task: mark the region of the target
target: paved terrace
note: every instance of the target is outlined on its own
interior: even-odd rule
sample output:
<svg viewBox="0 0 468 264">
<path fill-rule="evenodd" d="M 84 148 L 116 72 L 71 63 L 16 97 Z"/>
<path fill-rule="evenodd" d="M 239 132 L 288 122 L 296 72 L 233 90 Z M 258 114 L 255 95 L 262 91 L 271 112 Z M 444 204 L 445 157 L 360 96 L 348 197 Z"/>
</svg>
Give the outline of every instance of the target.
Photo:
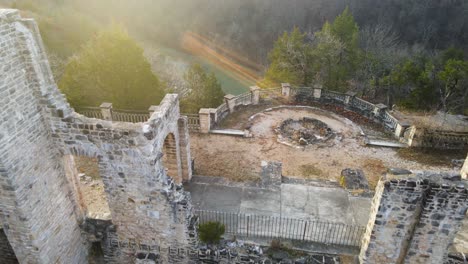
<svg viewBox="0 0 468 264">
<path fill-rule="evenodd" d="M 324 187 L 303 185 L 301 184 L 285 184 L 284 182 L 278 190 L 261 188 L 239 184 L 228 184 L 224 181 L 214 177 L 202 177 L 198 176 L 193 178 L 191 182 L 185 185 L 185 190 L 190 191 L 192 198 L 192 203 L 195 209 L 249 214 L 301 219 L 306 220 L 316 220 L 363 226 L 367 225 L 371 202 L 371 198 L 356 197 L 350 196 L 347 191 L 339 187 L 330 186 Z"/>
</svg>

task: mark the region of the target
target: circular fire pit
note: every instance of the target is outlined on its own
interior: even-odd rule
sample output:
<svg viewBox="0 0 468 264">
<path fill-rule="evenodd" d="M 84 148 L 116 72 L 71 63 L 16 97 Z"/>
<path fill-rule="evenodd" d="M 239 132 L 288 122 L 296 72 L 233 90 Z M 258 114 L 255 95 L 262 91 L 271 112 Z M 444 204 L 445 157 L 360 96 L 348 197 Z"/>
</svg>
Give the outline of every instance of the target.
<svg viewBox="0 0 468 264">
<path fill-rule="evenodd" d="M 305 146 L 315 144 L 319 144 L 328 142 L 331 139 L 336 137 L 337 133 L 332 130 L 327 124 L 319 120 L 305 117 L 299 120 L 289 119 L 282 122 L 282 123 L 276 130 L 280 142 L 294 145 Z"/>
</svg>

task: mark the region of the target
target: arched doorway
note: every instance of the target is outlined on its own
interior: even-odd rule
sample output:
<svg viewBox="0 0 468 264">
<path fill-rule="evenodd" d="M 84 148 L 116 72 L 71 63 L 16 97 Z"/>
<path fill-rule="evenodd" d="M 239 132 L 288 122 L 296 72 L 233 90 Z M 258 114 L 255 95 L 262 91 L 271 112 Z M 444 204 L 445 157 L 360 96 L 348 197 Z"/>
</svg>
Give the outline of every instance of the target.
<svg viewBox="0 0 468 264">
<path fill-rule="evenodd" d="M 179 167 L 177 151 L 177 143 L 175 137 L 172 133 L 171 133 L 166 136 L 166 137 L 164 141 L 163 148 L 163 163 L 165 167 L 167 176 L 171 177 L 176 183 L 181 183 L 182 181 L 179 171 Z"/>
</svg>

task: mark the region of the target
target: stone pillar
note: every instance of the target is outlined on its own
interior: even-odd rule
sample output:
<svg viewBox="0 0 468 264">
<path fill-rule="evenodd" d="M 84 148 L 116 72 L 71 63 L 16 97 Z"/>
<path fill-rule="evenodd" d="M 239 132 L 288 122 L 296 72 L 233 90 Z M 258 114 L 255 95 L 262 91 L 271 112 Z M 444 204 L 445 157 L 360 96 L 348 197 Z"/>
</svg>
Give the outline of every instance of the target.
<svg viewBox="0 0 468 264">
<path fill-rule="evenodd" d="M 394 135 L 396 136 L 394 137 L 400 138 L 404 136 L 404 133 L 407 128 L 411 126 L 410 125 L 408 122 L 403 121 L 398 123 L 397 124 Z"/>
<path fill-rule="evenodd" d="M 252 105 L 255 105 L 259 104 L 260 96 L 260 88 L 257 86 L 252 86 L 250 87 L 251 95 Z"/>
<path fill-rule="evenodd" d="M 225 102 L 228 107 L 230 113 L 233 113 L 235 108 L 235 101 L 236 97 L 234 95 L 230 94 L 224 96 Z"/>
<path fill-rule="evenodd" d="M 109 103 L 105 102 L 100 105 L 102 115 L 104 120 L 107 120 L 112 121 L 112 103 Z"/>
<path fill-rule="evenodd" d="M 190 140 L 188 126 L 188 118 L 185 116 L 181 116 L 178 121 L 179 140 L 180 154 L 181 162 L 182 176 L 182 180 L 185 182 L 190 181 L 192 177 L 191 155 L 190 152 Z"/>
<path fill-rule="evenodd" d="M 289 83 L 283 83 L 281 84 L 282 90 L 282 95 L 287 98 L 289 98 L 290 97 L 291 87 Z"/>
<path fill-rule="evenodd" d="M 413 147 L 421 147 L 422 145 L 422 137 L 424 133 L 424 129 L 417 128 L 415 125 L 411 126 L 410 134 L 408 140 L 408 146 Z"/>
<path fill-rule="evenodd" d="M 282 180 L 282 163 L 273 161 L 268 162 L 266 161 L 262 161 L 261 164 L 262 187 L 267 188 L 280 188 Z"/>
<path fill-rule="evenodd" d="M 345 104 L 348 105 L 352 102 L 353 98 L 357 95 L 356 94 L 355 92 L 347 92 L 345 98 Z"/>
<path fill-rule="evenodd" d="M 388 108 L 386 105 L 380 103 L 376 105 L 375 106 L 373 111 L 374 115 L 374 116 L 378 118 L 382 116 L 383 112 Z"/>
<path fill-rule="evenodd" d="M 150 118 L 155 112 L 159 112 L 159 105 L 151 105 L 148 110 L 148 111 L 150 115 Z"/>
<path fill-rule="evenodd" d="M 461 175 L 462 179 L 465 179 L 465 181 L 468 177 L 468 155 L 465 161 L 461 171 Z"/>
<path fill-rule="evenodd" d="M 217 109 L 214 108 L 210 108 L 210 113 L 211 123 L 211 127 L 214 127 L 217 123 L 218 122 Z"/>
<path fill-rule="evenodd" d="M 200 132 L 203 133 L 209 133 L 211 128 L 211 121 L 210 112 L 211 112 L 209 108 L 201 108 L 199 112 L 200 126 Z"/>
<path fill-rule="evenodd" d="M 322 86 L 320 85 L 315 85 L 313 89 L 314 89 L 313 94 L 315 99 L 320 99 L 321 97 L 322 90 Z"/>
</svg>

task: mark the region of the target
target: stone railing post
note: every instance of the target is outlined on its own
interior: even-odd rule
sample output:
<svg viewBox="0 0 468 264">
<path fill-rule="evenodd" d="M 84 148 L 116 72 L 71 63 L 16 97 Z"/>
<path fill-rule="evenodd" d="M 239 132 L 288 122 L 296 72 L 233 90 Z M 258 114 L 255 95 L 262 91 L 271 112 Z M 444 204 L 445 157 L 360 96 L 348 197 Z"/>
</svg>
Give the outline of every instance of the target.
<svg viewBox="0 0 468 264">
<path fill-rule="evenodd" d="M 350 91 L 346 93 L 345 98 L 345 104 L 347 105 L 351 104 L 351 103 L 353 99 L 356 95 L 356 93 L 354 92 L 350 92 Z"/>
<path fill-rule="evenodd" d="M 320 99 L 321 97 L 321 95 L 323 87 L 320 85 L 314 85 L 313 90 L 313 94 L 315 99 Z"/>
<path fill-rule="evenodd" d="M 148 110 L 148 111 L 150 115 L 150 118 L 155 112 L 159 112 L 159 105 L 151 105 Z"/>
<path fill-rule="evenodd" d="M 411 126 L 408 122 L 402 121 L 403 122 L 398 122 L 396 126 L 395 131 L 394 133 L 395 137 L 400 138 L 404 136 L 404 133 L 407 128 Z"/>
<path fill-rule="evenodd" d="M 211 129 L 211 115 L 210 117 L 211 110 L 208 108 L 201 108 L 199 112 L 200 128 L 200 132 L 203 133 L 209 133 Z"/>
<path fill-rule="evenodd" d="M 260 96 L 260 88 L 257 86 L 251 86 L 250 89 L 251 95 L 252 105 L 256 105 L 259 104 Z"/>
<path fill-rule="evenodd" d="M 385 105 L 380 103 L 376 105 L 375 106 L 373 111 L 374 117 L 379 118 L 381 117 L 384 112 L 388 107 Z"/>
<path fill-rule="evenodd" d="M 225 102 L 228 107 L 230 113 L 233 113 L 235 108 L 235 101 L 236 97 L 234 95 L 230 94 L 224 96 Z"/>
<path fill-rule="evenodd" d="M 104 120 L 107 120 L 112 121 L 112 103 L 105 102 L 100 105 L 102 115 Z"/>
<path fill-rule="evenodd" d="M 217 109 L 213 108 L 210 108 L 210 116 L 212 124 L 212 126 L 215 126 L 217 123 L 218 122 Z"/>
<path fill-rule="evenodd" d="M 282 83 L 281 85 L 282 91 L 282 95 L 287 98 L 289 98 L 291 90 L 291 87 L 289 83 Z"/>
</svg>

